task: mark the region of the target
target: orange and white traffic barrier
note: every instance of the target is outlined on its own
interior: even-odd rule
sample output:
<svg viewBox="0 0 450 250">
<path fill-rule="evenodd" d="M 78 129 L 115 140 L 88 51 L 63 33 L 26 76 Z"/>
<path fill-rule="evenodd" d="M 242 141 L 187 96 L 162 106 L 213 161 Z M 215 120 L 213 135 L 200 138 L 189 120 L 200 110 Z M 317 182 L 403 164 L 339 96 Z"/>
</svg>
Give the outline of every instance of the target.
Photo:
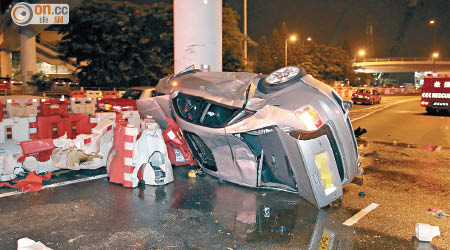
<svg viewBox="0 0 450 250">
<path fill-rule="evenodd" d="M 177 123 L 171 117 L 167 117 L 168 125 L 166 129 L 162 132 L 164 140 L 167 146 L 168 154 L 169 158 L 173 165 L 177 166 L 190 165 L 197 165 L 193 158 L 192 154 L 188 147 L 185 139 L 182 135 L 179 127 Z"/>
<path fill-rule="evenodd" d="M 88 97 L 84 98 L 71 98 L 70 101 L 70 105 L 72 113 L 77 114 L 85 114 L 91 116 L 95 116 L 96 110 L 96 98 L 93 98 Z"/>
<path fill-rule="evenodd" d="M 111 99 L 120 98 L 119 93 L 120 92 L 113 90 L 115 91 L 103 91 L 102 94 L 102 98 L 107 99 Z"/>
<path fill-rule="evenodd" d="M 45 116 L 58 115 L 63 117 L 67 117 L 68 115 L 68 99 L 63 96 L 60 98 L 41 98 L 40 103 L 40 116 Z"/>
<path fill-rule="evenodd" d="M 137 186 L 139 181 L 137 175 L 133 175 L 134 170 L 136 166 L 133 166 L 134 142 L 135 142 L 138 134 L 138 128 L 128 124 L 124 121 L 120 121 L 116 122 L 116 126 L 114 132 L 114 139 L 113 148 L 108 156 L 107 167 L 108 175 L 110 179 L 110 182 L 121 184 L 125 187 L 131 187 L 133 188 Z"/>
<path fill-rule="evenodd" d="M 79 90 L 81 91 L 71 91 L 70 93 L 70 97 L 73 98 L 86 98 L 87 96 L 86 97 L 86 92 L 83 90 Z"/>
<path fill-rule="evenodd" d="M 33 117 L 15 117 L 3 119 L 0 123 L 0 143 L 5 143 L 7 139 L 12 139 L 18 142 L 22 142 L 30 140 L 30 134 L 35 133 L 37 128 L 30 127 L 30 124 L 36 122 L 36 117 L 32 116 Z"/>
<path fill-rule="evenodd" d="M 6 104 L 6 108 L 8 117 L 24 117 L 37 116 L 38 114 L 38 100 L 36 99 L 7 99 Z"/>
<path fill-rule="evenodd" d="M 97 124 L 104 120 L 110 120 L 114 121 L 116 118 L 116 113 L 114 112 L 96 112 L 94 117 L 91 117 L 90 119 L 90 123 Z"/>
<path fill-rule="evenodd" d="M 101 98 L 103 97 L 104 99 L 103 95 L 103 91 L 93 90 L 87 90 L 86 93 L 86 97 L 94 99 Z"/>
</svg>

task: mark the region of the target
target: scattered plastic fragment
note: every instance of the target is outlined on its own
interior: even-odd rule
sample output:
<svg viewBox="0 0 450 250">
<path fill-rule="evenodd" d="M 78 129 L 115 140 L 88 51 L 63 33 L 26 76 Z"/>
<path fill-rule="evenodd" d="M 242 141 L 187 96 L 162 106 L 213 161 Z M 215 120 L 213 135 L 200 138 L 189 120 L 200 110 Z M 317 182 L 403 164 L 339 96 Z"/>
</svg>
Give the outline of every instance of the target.
<svg viewBox="0 0 450 250">
<path fill-rule="evenodd" d="M 365 157 L 379 156 L 379 154 L 375 151 L 372 152 L 363 154 L 362 156 Z"/>
<path fill-rule="evenodd" d="M 450 216 L 446 211 L 438 209 L 439 208 L 428 208 L 428 213 L 435 217 L 440 218 L 448 217 Z"/>
<path fill-rule="evenodd" d="M 363 128 L 362 130 L 359 126 L 358 128 L 354 130 L 355 137 L 359 138 L 359 137 L 365 133 L 367 133 L 367 130 Z"/>
<path fill-rule="evenodd" d="M 17 241 L 17 250 L 52 250 L 52 249 L 47 247 L 42 243 L 38 241 L 38 242 L 35 241 L 28 238 L 22 238 Z"/>
<path fill-rule="evenodd" d="M 14 180 L 13 182 L 17 183 L 14 186 L 7 182 L 1 183 L 0 182 L 0 187 L 5 186 L 15 188 L 20 188 L 22 192 L 31 191 L 38 191 L 42 189 L 42 180 L 49 180 L 51 177 L 51 172 L 48 173 L 42 176 L 39 175 L 34 171 L 28 174 L 25 179 L 21 180 Z"/>
<path fill-rule="evenodd" d="M 288 232 L 287 231 L 286 227 L 284 226 L 280 226 L 278 229 L 281 234 Z"/>
<path fill-rule="evenodd" d="M 359 192 L 358 195 L 360 197 L 364 197 L 365 196 L 365 192 Z"/>
<path fill-rule="evenodd" d="M 270 207 L 266 207 L 265 205 L 264 210 L 264 216 L 265 218 L 269 218 L 270 216 Z"/>
<path fill-rule="evenodd" d="M 440 234 L 439 227 L 437 226 L 432 226 L 428 224 L 420 223 L 416 223 L 415 227 L 416 237 L 419 241 L 424 241 L 431 242 L 433 237 L 441 235 Z"/>
<path fill-rule="evenodd" d="M 371 211 L 375 209 L 375 208 L 379 206 L 379 204 L 375 203 L 371 203 L 371 204 L 354 215 L 350 218 L 346 220 L 342 225 L 351 226 L 356 223 L 363 217 Z"/>
<path fill-rule="evenodd" d="M 200 176 L 204 176 L 204 175 L 201 169 L 199 168 L 197 169 L 191 169 L 188 173 L 188 177 L 193 178 L 199 177 Z"/>
</svg>

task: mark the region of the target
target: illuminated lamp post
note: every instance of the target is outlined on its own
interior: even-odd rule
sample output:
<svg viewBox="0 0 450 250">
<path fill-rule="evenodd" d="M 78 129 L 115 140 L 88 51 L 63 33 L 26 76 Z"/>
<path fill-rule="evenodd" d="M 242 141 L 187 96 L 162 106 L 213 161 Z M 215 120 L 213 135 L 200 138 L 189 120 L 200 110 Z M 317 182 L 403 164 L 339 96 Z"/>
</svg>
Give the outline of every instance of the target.
<svg viewBox="0 0 450 250">
<path fill-rule="evenodd" d="M 285 41 L 285 67 L 287 67 L 287 58 L 288 44 L 288 40 L 289 40 L 293 42 L 296 41 L 296 36 L 294 35 L 292 35 L 288 38 L 290 39 L 286 38 Z"/>
</svg>

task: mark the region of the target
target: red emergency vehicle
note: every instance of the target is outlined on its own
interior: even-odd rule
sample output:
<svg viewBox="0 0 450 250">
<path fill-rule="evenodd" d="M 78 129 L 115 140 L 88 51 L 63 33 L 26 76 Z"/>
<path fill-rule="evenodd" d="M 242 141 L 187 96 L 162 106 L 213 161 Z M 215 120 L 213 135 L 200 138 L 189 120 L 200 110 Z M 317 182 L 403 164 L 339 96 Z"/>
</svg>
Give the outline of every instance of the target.
<svg viewBox="0 0 450 250">
<path fill-rule="evenodd" d="M 421 106 L 425 107 L 428 113 L 440 113 L 444 111 L 450 111 L 450 75 L 436 75 L 438 76 L 424 78 L 424 83 L 422 88 L 421 101 Z"/>
</svg>

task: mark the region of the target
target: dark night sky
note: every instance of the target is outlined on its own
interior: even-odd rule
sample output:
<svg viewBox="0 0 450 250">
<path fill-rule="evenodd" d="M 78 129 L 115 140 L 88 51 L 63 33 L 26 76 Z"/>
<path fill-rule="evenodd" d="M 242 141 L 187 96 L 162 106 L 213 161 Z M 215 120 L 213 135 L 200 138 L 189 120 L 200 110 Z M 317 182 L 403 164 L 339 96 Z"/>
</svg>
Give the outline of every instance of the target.
<svg viewBox="0 0 450 250">
<path fill-rule="evenodd" d="M 387 57 L 404 21 L 410 0 L 248 0 L 248 33 L 252 38 L 257 40 L 263 35 L 270 35 L 274 28 L 279 28 L 282 22 L 286 21 L 289 32 L 296 33 L 303 37 L 312 36 L 314 40 L 323 43 L 332 43 L 333 37 L 337 45 L 342 45 L 344 40 L 348 40 L 354 51 L 361 47 L 365 47 L 367 16 L 371 15 L 374 31 L 373 36 L 375 57 Z M 437 19 L 436 41 L 441 58 L 450 57 L 450 0 L 417 0 L 417 4 L 402 41 L 397 56 L 420 57 L 428 57 L 433 49 L 433 28 L 428 25 L 428 21 L 432 18 Z M 223 0 L 224 6 L 230 6 L 242 15 L 243 0 Z"/>
</svg>

